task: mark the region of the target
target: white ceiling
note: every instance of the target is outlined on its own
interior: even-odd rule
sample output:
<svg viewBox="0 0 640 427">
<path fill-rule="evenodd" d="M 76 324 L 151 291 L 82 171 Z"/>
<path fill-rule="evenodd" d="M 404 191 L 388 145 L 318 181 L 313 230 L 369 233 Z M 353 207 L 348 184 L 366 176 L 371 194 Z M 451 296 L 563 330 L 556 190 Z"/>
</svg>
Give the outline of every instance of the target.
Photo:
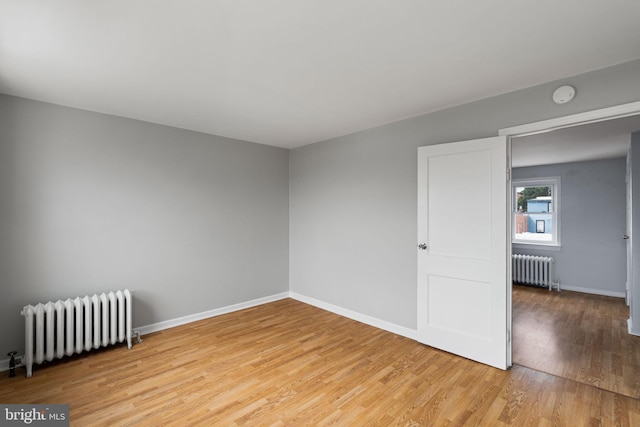
<svg viewBox="0 0 640 427">
<path fill-rule="evenodd" d="M 473 1 L 431 0 L 304 0 L 153 0 L 0 0 L 0 92 L 8 94 L 277 146 L 296 147 L 440 109 L 640 58 L 640 0 L 495 0 Z"/>
</svg>

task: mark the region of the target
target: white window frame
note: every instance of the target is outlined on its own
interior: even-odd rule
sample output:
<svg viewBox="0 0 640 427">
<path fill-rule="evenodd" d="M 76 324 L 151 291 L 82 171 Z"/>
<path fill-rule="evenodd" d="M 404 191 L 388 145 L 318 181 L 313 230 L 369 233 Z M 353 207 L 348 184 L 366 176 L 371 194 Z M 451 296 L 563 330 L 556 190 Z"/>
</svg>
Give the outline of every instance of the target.
<svg viewBox="0 0 640 427">
<path fill-rule="evenodd" d="M 512 224 L 512 246 L 518 248 L 527 248 L 531 249 L 536 247 L 554 250 L 559 250 L 561 246 L 560 232 L 561 228 L 561 180 L 559 176 L 553 177 L 546 177 L 522 179 L 516 179 L 512 180 L 512 196 L 513 202 L 511 218 Z M 518 207 L 517 202 L 516 189 L 522 187 L 534 187 L 537 186 L 548 186 L 552 188 L 552 212 L 550 212 L 552 216 L 552 231 L 553 241 L 536 241 L 516 239 L 516 229 L 515 220 Z"/>
</svg>

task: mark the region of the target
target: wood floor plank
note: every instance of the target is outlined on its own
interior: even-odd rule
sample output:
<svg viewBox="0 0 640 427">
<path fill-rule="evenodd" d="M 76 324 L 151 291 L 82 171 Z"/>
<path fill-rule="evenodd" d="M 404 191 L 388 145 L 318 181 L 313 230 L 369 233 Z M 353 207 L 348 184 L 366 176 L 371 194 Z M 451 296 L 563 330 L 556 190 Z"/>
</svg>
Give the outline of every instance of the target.
<svg viewBox="0 0 640 427">
<path fill-rule="evenodd" d="M 290 299 L 279 301 L 151 334 L 131 349 L 114 347 L 35 367 L 33 377 L 0 378 L 0 403 L 70 403 L 71 426 L 131 426 L 184 425 L 223 426 L 318 426 L 322 425 L 359 426 L 495 426 L 632 425 L 640 419 L 638 400 L 520 366 L 504 371 L 476 363 Z M 623 360 L 635 357 L 634 350 L 627 350 L 628 354 L 619 356 L 622 375 L 629 366 Z"/>
</svg>

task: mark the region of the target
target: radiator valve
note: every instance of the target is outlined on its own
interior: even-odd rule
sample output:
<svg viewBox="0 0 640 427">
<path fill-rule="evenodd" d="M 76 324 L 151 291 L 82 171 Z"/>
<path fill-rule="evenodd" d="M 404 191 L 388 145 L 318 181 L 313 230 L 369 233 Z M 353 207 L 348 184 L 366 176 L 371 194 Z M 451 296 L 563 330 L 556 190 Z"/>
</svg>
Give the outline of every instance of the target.
<svg viewBox="0 0 640 427">
<path fill-rule="evenodd" d="M 16 375 L 15 371 L 16 365 L 15 355 L 17 354 L 17 351 L 13 351 L 6 354 L 11 357 L 10 358 L 9 367 L 9 377 L 15 377 Z"/>
</svg>

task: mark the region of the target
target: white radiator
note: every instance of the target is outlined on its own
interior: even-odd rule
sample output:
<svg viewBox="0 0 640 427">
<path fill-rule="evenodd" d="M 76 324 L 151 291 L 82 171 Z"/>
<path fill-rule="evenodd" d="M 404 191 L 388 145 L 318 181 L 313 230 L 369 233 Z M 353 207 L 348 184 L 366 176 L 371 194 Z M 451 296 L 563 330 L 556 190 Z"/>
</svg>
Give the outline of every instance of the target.
<svg viewBox="0 0 640 427">
<path fill-rule="evenodd" d="M 560 292 L 560 286 L 559 281 L 554 281 L 554 266 L 555 262 L 554 258 L 550 257 L 512 254 L 512 278 L 515 283 L 548 287 L 549 289 L 556 288 Z"/>
<path fill-rule="evenodd" d="M 124 290 L 85 297 L 25 306 L 21 312 L 25 318 L 25 363 L 27 371 L 27 377 L 31 377 L 34 363 L 38 364 L 58 358 L 122 342 L 126 339 L 129 349 L 132 345 L 132 296 L 130 290 Z"/>
</svg>

